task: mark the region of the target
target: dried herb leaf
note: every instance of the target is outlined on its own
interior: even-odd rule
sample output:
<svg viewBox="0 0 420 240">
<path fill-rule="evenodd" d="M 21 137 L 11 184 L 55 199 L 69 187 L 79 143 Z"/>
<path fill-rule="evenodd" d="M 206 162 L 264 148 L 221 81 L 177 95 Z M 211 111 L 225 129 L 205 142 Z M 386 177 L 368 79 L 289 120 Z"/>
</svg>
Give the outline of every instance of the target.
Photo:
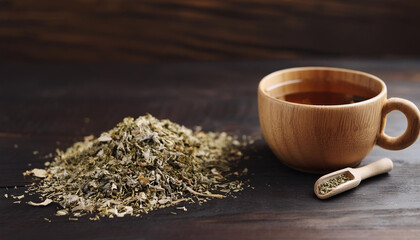
<svg viewBox="0 0 420 240">
<path fill-rule="evenodd" d="M 56 213 L 56 216 L 63 216 L 68 215 L 68 211 L 64 209 L 60 210 L 59 209 Z"/>
<path fill-rule="evenodd" d="M 47 171 L 43 169 L 42 169 L 34 168 L 36 169 L 29 170 L 25 172 L 24 173 L 25 177 L 27 175 L 31 175 L 31 174 L 36 177 L 43 178 L 47 177 Z"/>
<path fill-rule="evenodd" d="M 35 203 L 31 201 L 30 200 L 27 204 L 34 206 L 46 206 L 52 203 L 53 201 L 50 199 L 45 199 L 43 202 L 39 203 Z"/>
</svg>

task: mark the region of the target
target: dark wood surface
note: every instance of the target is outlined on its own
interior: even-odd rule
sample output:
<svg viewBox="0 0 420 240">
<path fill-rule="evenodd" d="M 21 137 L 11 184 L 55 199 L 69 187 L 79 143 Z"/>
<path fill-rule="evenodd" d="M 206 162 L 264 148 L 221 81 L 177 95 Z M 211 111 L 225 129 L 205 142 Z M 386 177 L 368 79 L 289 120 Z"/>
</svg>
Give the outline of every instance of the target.
<svg viewBox="0 0 420 240">
<path fill-rule="evenodd" d="M 237 194 L 236 198 L 229 197 L 221 200 L 213 200 L 201 205 L 187 204 L 188 211 L 184 212 L 171 208 L 163 209 L 146 214 L 139 218 L 131 217 L 110 219 L 106 218 L 96 222 L 83 218 L 76 222 L 69 221 L 67 217 L 54 217 L 58 204 L 40 208 L 32 207 L 26 204 L 12 204 L 13 200 L 4 198 L 4 194 L 19 194 L 25 190 L 24 185 L 31 182 L 30 178 L 23 177 L 22 172 L 35 167 L 42 167 L 45 160 L 42 156 L 55 151 L 56 147 L 63 148 L 89 134 L 98 134 L 111 128 L 125 116 L 139 116 L 148 112 L 160 118 L 167 118 L 190 127 L 201 124 L 205 130 L 226 131 L 237 134 L 250 134 L 257 138 L 261 136 L 258 120 L 256 91 L 259 80 L 270 72 L 287 67 L 315 65 L 344 67 L 366 71 L 375 74 L 385 80 L 390 95 L 408 99 L 420 106 L 420 60 L 355 60 L 316 59 L 308 60 L 253 62 L 216 62 L 160 64 L 19 64 L 0 66 L 0 239 L 282 239 L 352 239 L 356 238 L 373 239 L 418 239 L 420 232 L 420 141 L 403 151 L 389 151 L 376 147 L 362 163 L 366 164 L 383 157 L 390 157 L 396 165 L 391 173 L 363 181 L 358 188 L 324 201 L 317 199 L 313 192 L 313 185 L 319 175 L 304 174 L 290 169 L 281 164 L 270 151 L 262 138 L 244 151 L 251 159 L 241 161 L 241 166 L 249 168 L 249 174 L 245 177 L 255 189 L 248 188 Z M 390 114 L 387 125 L 387 133 L 397 135 L 405 129 L 405 120 L 400 114 Z M 178 215 L 171 215 L 170 211 L 177 211 Z M 33 155 L 34 150 L 39 151 L 40 155 Z M 50 224 L 44 218 L 52 219 Z"/>
<path fill-rule="evenodd" d="M 202 1 L 188 0 L 120 0 L 92 1 L 69 0 L 65 1 L 37 0 L 0 0 L 0 62 L 41 61 L 128 61 L 139 62 L 184 60 L 267 59 L 286 58 L 300 56 L 420 56 L 420 32 L 417 28 L 420 24 L 420 2 L 415 0 L 394 0 L 390 1 L 366 0 L 343 1 L 337 0 L 294 0 L 206 0 Z"/>
</svg>

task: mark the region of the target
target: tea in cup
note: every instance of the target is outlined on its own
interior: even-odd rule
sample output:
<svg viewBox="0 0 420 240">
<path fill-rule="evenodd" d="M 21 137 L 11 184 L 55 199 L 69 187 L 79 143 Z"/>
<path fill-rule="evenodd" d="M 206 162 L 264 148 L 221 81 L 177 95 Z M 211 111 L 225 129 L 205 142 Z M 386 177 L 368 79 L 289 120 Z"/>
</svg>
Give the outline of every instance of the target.
<svg viewBox="0 0 420 240">
<path fill-rule="evenodd" d="M 314 173 L 324 173 L 346 167 L 357 166 L 376 144 L 386 149 L 399 150 L 407 147 L 414 143 L 419 136 L 420 124 L 420 113 L 417 107 L 410 101 L 399 98 L 393 98 L 387 99 L 387 89 L 385 83 L 376 76 L 363 72 L 338 68 L 320 67 L 302 67 L 282 70 L 270 74 L 263 78 L 258 87 L 258 106 L 260 123 L 265 140 L 272 151 L 285 165 L 300 171 Z M 407 118 L 407 129 L 401 136 L 391 137 L 384 133 L 386 116 L 393 110 L 400 110 Z"/>
</svg>

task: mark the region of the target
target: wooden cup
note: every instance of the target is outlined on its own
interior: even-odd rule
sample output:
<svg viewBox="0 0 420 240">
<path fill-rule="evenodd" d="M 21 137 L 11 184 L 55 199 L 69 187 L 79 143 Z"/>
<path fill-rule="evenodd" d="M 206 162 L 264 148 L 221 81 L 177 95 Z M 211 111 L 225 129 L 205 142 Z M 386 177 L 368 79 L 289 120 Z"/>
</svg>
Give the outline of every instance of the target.
<svg viewBox="0 0 420 240">
<path fill-rule="evenodd" d="M 272 151 L 285 165 L 300 171 L 314 173 L 325 173 L 346 167 L 357 166 L 376 144 L 386 149 L 399 150 L 407 147 L 414 143 L 419 136 L 420 124 L 420 113 L 417 107 L 410 101 L 398 98 L 387 99 L 387 89 L 385 83 L 377 77 L 367 73 L 345 69 L 322 67 L 303 67 L 282 70 L 269 74 L 260 81 L 258 88 L 258 104 L 260 125 L 266 141 Z M 306 80 L 315 81 L 343 81 L 369 89 L 375 92 L 376 96 L 364 101 L 350 104 L 338 105 L 309 105 L 289 102 L 275 98 L 278 94 L 282 94 L 280 86 L 288 82 Z M 400 137 L 390 137 L 384 133 L 386 115 L 393 110 L 399 110 L 406 116 L 408 124 L 405 132 Z M 305 91 L 304 87 L 294 86 L 293 92 Z"/>
</svg>

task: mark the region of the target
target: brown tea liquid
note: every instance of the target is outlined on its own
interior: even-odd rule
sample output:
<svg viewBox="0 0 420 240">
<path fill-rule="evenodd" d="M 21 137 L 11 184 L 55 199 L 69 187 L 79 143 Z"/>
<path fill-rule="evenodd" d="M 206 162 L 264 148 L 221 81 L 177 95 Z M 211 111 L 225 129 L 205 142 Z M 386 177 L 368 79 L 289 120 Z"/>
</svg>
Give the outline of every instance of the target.
<svg viewBox="0 0 420 240">
<path fill-rule="evenodd" d="M 334 105 L 349 104 L 358 102 L 363 101 L 369 99 L 369 97 L 364 97 L 353 95 L 348 93 L 334 92 L 320 92 L 315 91 L 311 92 L 301 92 L 288 94 L 283 97 L 287 101 L 297 103 L 315 105 Z"/>
<path fill-rule="evenodd" d="M 289 85 L 287 82 L 281 85 L 276 91 L 278 93 L 276 97 L 278 99 L 296 103 L 314 105 L 338 105 L 355 103 L 367 100 L 377 95 L 377 93 L 365 87 L 342 81 L 328 81 L 302 80 L 300 81 L 291 81 Z"/>
</svg>

